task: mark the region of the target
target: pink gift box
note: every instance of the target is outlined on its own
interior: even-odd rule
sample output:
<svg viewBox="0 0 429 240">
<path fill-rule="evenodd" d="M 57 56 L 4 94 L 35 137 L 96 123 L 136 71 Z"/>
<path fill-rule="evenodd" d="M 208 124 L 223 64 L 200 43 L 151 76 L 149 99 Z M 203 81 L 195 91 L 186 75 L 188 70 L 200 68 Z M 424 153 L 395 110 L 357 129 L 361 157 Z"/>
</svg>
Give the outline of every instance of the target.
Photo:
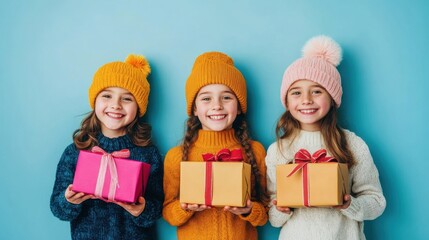
<svg viewBox="0 0 429 240">
<path fill-rule="evenodd" d="M 116 166 L 118 178 L 118 188 L 117 186 L 114 201 L 133 203 L 136 202 L 139 196 L 143 196 L 146 188 L 148 179 L 150 172 L 150 165 L 139 161 L 114 157 L 114 159 Z M 94 194 L 96 188 L 100 165 L 103 154 L 81 150 L 79 154 L 72 187 L 73 191 L 78 192 L 82 192 L 88 194 Z M 108 199 L 111 176 L 108 166 L 107 169 L 102 190 L 102 198 Z"/>
</svg>

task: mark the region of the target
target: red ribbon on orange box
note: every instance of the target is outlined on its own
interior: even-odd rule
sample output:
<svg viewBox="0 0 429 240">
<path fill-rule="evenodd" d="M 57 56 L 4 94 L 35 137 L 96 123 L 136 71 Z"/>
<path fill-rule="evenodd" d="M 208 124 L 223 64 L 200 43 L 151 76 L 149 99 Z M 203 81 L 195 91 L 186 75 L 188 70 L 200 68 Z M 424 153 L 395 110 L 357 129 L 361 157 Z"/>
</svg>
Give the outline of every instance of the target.
<svg viewBox="0 0 429 240">
<path fill-rule="evenodd" d="M 130 156 L 130 152 L 128 149 L 124 149 L 110 153 L 108 153 L 98 146 L 95 146 L 90 150 L 95 153 L 100 153 L 102 154 L 99 171 L 98 175 L 95 189 L 94 194 L 97 197 L 102 198 L 103 186 L 104 186 L 105 176 L 107 172 L 107 167 L 109 167 L 111 179 L 110 180 L 110 186 L 108 196 L 108 200 L 113 201 L 115 197 L 116 192 L 116 188 L 119 187 L 119 181 L 115 162 L 114 157 L 123 158 L 127 158 Z"/>
<path fill-rule="evenodd" d="M 317 151 L 311 155 L 308 151 L 304 149 L 300 149 L 295 155 L 295 163 L 299 164 L 291 171 L 287 177 L 290 177 L 301 169 L 303 170 L 303 174 L 302 175 L 303 179 L 302 184 L 303 182 L 303 192 L 304 206 L 309 207 L 310 207 L 309 198 L 310 198 L 309 193 L 309 188 L 308 175 L 307 164 L 310 163 L 319 163 L 337 161 L 334 157 L 326 157 L 327 153 L 325 149 L 321 149 Z"/>
<path fill-rule="evenodd" d="M 234 149 L 230 151 L 229 149 L 221 149 L 218 153 L 214 154 L 210 153 L 206 153 L 202 155 L 203 159 L 206 163 L 205 186 L 205 205 L 207 206 L 211 206 L 212 202 L 212 195 L 213 191 L 212 186 L 213 186 L 212 167 L 212 162 L 218 161 L 227 162 L 238 162 L 243 161 L 243 159 L 241 149 Z"/>
</svg>

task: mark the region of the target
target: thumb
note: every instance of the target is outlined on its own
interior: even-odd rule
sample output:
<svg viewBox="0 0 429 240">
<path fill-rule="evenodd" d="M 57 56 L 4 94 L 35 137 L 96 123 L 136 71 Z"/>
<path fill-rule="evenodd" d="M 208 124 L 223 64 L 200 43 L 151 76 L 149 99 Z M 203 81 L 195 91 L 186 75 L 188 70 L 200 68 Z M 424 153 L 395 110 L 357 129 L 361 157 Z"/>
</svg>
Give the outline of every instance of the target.
<svg viewBox="0 0 429 240">
<path fill-rule="evenodd" d="M 144 197 L 140 196 L 138 199 L 138 203 L 143 204 L 145 204 L 145 200 Z"/>
<path fill-rule="evenodd" d="M 349 194 L 346 194 L 344 197 L 345 202 L 346 201 L 349 201 L 351 198 Z"/>
</svg>

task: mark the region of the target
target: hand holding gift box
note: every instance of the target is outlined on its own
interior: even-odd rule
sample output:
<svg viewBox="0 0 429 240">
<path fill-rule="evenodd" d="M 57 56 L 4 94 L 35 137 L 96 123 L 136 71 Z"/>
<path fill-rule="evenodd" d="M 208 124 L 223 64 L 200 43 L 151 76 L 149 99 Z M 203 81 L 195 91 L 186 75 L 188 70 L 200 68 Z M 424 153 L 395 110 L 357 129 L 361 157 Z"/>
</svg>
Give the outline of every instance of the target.
<svg viewBox="0 0 429 240">
<path fill-rule="evenodd" d="M 98 147 L 93 147 L 92 152 L 81 150 L 79 154 L 73 184 L 73 191 L 93 195 L 104 200 L 115 201 L 130 203 L 135 203 L 139 196 L 143 196 L 145 191 L 150 171 L 150 165 L 145 163 L 134 160 L 124 159 L 129 157 L 129 150 L 125 149 L 111 153 L 107 153 L 102 149 Z"/>
<path fill-rule="evenodd" d="M 326 157 L 326 150 L 322 149 L 317 151 L 312 155 L 305 149 L 301 149 L 295 155 L 295 164 L 287 164 L 276 166 L 277 190 L 277 205 L 296 208 L 299 207 L 308 207 L 312 206 L 323 207 L 329 207 L 343 204 L 344 195 L 350 193 L 348 182 L 348 168 L 347 164 L 339 163 L 332 157 Z"/>
<path fill-rule="evenodd" d="M 204 204 L 207 206 L 231 206 L 242 207 L 246 205 L 246 201 L 250 196 L 251 187 L 250 182 L 251 167 L 249 163 L 244 163 L 242 156 L 241 149 L 227 150 L 229 149 L 222 149 L 216 154 L 207 153 L 203 155 L 204 162 L 181 162 L 180 189 L 180 203 Z"/>
</svg>

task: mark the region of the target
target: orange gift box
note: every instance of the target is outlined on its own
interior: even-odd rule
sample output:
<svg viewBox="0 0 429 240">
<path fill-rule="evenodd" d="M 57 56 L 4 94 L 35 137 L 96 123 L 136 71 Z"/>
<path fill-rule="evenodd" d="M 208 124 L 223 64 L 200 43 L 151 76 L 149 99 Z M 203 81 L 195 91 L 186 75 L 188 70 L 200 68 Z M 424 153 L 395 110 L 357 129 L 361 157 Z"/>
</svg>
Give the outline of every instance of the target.
<svg viewBox="0 0 429 240">
<path fill-rule="evenodd" d="M 251 184 L 251 168 L 250 164 L 242 162 L 241 150 L 237 149 L 239 151 L 239 161 L 230 159 L 217 159 L 213 161 L 199 162 L 181 162 L 180 181 L 180 202 L 195 204 L 203 204 L 211 206 L 234 206 L 241 207 L 245 206 L 248 198 L 250 198 Z"/>
<path fill-rule="evenodd" d="M 349 194 L 348 173 L 348 168 L 347 164 L 335 162 L 329 162 L 335 159 L 326 156 L 326 150 L 319 150 L 312 156 L 305 150 L 301 150 L 296 156 L 304 152 L 306 161 L 300 161 L 295 158 L 296 163 L 280 165 L 276 166 L 277 190 L 277 205 L 280 206 L 295 208 L 308 207 L 329 207 L 343 204 L 343 198 L 345 194 Z"/>
</svg>

